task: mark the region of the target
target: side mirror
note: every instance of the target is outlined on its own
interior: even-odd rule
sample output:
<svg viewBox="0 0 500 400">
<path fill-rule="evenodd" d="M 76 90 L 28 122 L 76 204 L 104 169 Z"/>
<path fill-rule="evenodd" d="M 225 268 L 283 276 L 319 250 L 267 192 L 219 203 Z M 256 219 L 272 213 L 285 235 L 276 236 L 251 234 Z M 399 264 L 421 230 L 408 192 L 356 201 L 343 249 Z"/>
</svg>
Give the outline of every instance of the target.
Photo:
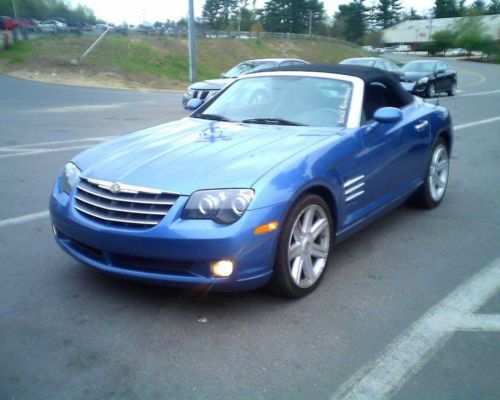
<svg viewBox="0 0 500 400">
<path fill-rule="evenodd" d="M 190 111 L 194 111 L 200 107 L 204 102 L 204 101 L 198 98 L 194 98 L 190 100 L 189 100 L 187 104 L 186 105 L 186 109 Z"/>
<path fill-rule="evenodd" d="M 402 120 L 403 114 L 401 110 L 397 108 L 393 107 L 384 107 L 377 110 L 374 115 L 374 120 L 380 123 L 388 124 L 389 123 L 394 123 L 398 122 Z"/>
</svg>

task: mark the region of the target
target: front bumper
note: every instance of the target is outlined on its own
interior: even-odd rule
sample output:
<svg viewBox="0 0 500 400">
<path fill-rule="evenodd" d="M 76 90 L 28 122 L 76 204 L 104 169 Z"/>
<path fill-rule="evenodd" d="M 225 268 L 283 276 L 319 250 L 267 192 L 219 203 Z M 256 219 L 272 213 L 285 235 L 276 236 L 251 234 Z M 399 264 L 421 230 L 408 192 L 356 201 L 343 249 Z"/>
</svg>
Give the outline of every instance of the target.
<svg viewBox="0 0 500 400">
<path fill-rule="evenodd" d="M 257 288 L 267 283 L 272 273 L 279 230 L 255 236 L 253 232 L 256 227 L 271 221 L 283 221 L 286 204 L 247 211 L 239 221 L 230 225 L 221 225 L 212 221 L 198 220 L 185 220 L 180 217 L 188 197 L 181 196 L 158 225 L 148 229 L 126 228 L 106 225 L 92 220 L 79 213 L 74 207 L 74 197 L 59 192 L 57 183 L 52 193 L 50 204 L 50 210 L 56 241 L 66 252 L 78 260 L 102 271 L 128 278 L 179 287 L 234 291 Z M 235 261 L 235 270 L 229 278 L 216 278 L 211 275 L 211 262 L 227 259 Z"/>
</svg>

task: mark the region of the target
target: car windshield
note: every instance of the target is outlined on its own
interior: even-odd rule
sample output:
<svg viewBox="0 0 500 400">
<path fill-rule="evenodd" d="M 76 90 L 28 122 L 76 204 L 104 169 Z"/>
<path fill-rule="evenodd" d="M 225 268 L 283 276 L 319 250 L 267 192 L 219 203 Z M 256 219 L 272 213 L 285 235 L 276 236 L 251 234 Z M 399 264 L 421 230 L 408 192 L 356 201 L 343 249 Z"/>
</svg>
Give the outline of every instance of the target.
<svg viewBox="0 0 500 400">
<path fill-rule="evenodd" d="M 434 72 L 434 71 L 436 67 L 437 63 L 433 62 L 410 62 L 402 67 L 403 72 L 420 72 L 429 73 Z"/>
<path fill-rule="evenodd" d="M 254 72 L 260 70 L 267 68 L 271 68 L 277 65 L 276 63 L 271 61 L 260 61 L 262 62 L 254 61 L 247 62 L 241 63 L 231 69 L 222 75 L 223 77 L 228 78 L 236 78 L 243 74 Z"/>
<path fill-rule="evenodd" d="M 349 59 L 351 60 L 346 60 L 341 63 L 341 64 L 360 65 L 364 66 L 373 67 L 375 63 L 375 60 L 369 59 Z"/>
<path fill-rule="evenodd" d="M 216 120 L 274 125 L 289 125 L 330 127 L 345 126 L 349 112 L 353 90 L 352 83 L 343 80 L 335 79 L 299 76 L 269 76 L 265 77 L 254 77 L 238 80 L 230 86 L 206 108 L 194 114 L 193 117 Z"/>
</svg>

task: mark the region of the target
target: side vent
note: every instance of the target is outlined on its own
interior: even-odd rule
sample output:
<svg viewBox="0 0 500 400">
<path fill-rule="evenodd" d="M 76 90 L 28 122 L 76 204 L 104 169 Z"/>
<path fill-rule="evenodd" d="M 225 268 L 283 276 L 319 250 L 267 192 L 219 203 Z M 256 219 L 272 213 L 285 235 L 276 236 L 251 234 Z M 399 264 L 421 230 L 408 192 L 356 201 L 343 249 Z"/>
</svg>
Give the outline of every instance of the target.
<svg viewBox="0 0 500 400">
<path fill-rule="evenodd" d="M 348 203 L 357 198 L 365 193 L 363 189 L 365 184 L 364 180 L 365 176 L 361 175 L 349 180 L 344 183 L 344 189 L 346 202 Z"/>
</svg>

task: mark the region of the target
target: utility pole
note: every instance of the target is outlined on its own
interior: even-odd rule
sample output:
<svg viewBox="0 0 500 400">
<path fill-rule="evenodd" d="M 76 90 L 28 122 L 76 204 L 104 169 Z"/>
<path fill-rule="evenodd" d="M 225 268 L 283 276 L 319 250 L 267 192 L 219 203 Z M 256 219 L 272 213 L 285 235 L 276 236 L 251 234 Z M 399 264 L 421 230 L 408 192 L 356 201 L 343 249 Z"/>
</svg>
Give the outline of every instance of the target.
<svg viewBox="0 0 500 400">
<path fill-rule="evenodd" d="M 193 0 L 189 0 L 188 27 L 188 31 L 189 53 L 189 74 L 191 83 L 196 81 L 196 45 L 195 28 L 194 9 Z"/>
<path fill-rule="evenodd" d="M 15 3 L 15 0 L 12 0 L 12 4 L 13 12 L 14 19 L 17 19 L 17 15 Z"/>
<path fill-rule="evenodd" d="M 309 34 L 311 37 L 312 33 L 312 22 L 313 12 L 311 8 L 309 11 Z"/>
</svg>

